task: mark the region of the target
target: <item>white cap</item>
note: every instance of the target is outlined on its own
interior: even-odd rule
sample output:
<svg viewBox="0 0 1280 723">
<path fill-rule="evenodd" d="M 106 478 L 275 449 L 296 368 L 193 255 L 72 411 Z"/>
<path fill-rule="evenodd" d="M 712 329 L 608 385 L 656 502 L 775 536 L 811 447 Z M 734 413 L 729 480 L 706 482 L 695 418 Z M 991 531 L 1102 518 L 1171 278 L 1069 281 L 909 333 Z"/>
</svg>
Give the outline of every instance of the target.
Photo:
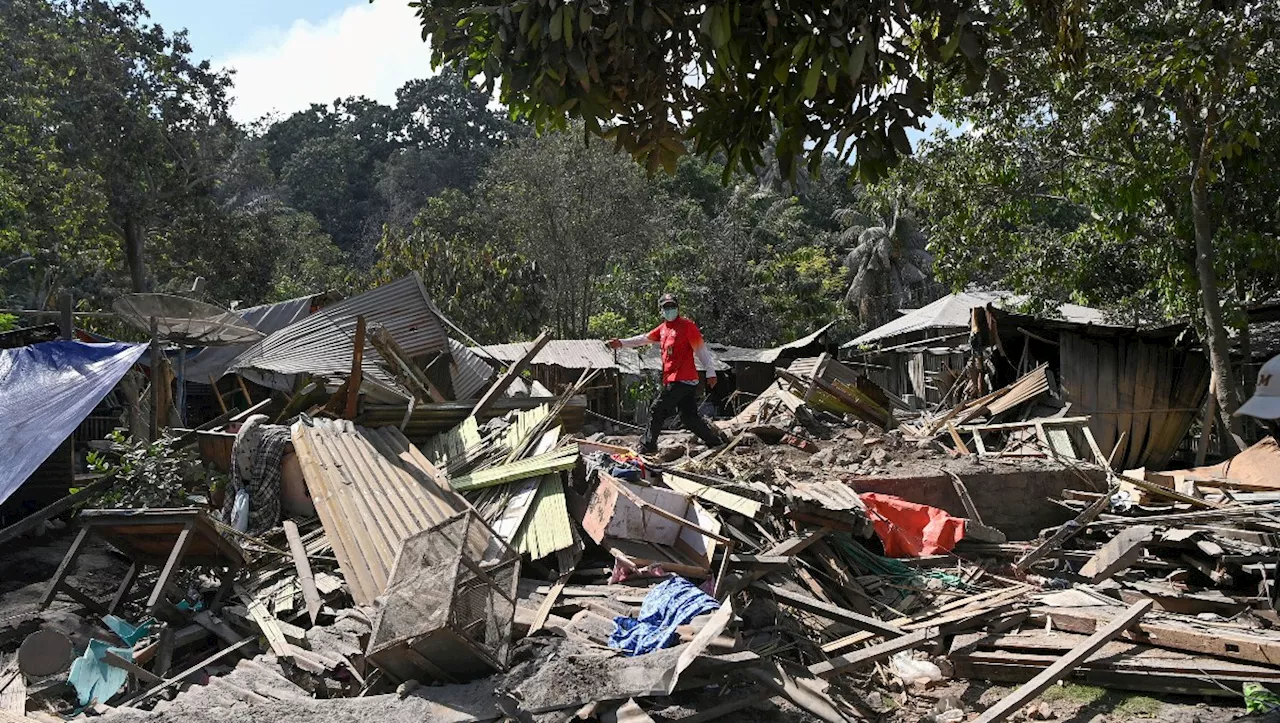
<svg viewBox="0 0 1280 723">
<path fill-rule="evenodd" d="M 1280 356 L 1276 356 L 1267 362 L 1260 370 L 1254 394 L 1236 413 L 1237 417 L 1243 414 L 1264 419 L 1280 419 Z"/>
</svg>

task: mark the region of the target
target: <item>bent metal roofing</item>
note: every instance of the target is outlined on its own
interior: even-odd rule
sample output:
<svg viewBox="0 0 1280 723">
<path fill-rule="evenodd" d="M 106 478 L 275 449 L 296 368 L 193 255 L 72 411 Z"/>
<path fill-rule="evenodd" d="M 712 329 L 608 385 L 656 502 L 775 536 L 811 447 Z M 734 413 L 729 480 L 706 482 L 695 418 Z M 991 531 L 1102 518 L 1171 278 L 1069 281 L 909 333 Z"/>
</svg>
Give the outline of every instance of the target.
<svg viewBox="0 0 1280 723">
<path fill-rule="evenodd" d="M 418 275 L 412 274 L 393 282 L 335 304 L 273 333 L 242 353 L 230 364 L 230 369 L 255 369 L 285 374 L 305 373 L 318 375 L 348 373 L 351 367 L 357 318 L 363 316 L 368 325 L 379 324 L 385 328 L 410 357 L 449 350 L 449 341 L 438 311 L 427 296 Z M 365 376 L 381 385 L 410 396 L 381 366 L 382 359 L 366 340 L 362 368 Z"/>
</svg>

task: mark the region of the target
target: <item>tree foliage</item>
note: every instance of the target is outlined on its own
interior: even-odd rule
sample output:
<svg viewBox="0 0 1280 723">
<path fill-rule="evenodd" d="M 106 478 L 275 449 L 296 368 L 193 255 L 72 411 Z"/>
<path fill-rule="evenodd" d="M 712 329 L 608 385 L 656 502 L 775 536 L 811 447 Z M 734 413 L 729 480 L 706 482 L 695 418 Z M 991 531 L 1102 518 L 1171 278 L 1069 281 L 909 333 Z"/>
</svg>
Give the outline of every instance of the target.
<svg viewBox="0 0 1280 723">
<path fill-rule="evenodd" d="M 1011 78 L 1004 92 L 944 95 L 947 115 L 970 122 L 982 132 L 941 144 L 931 188 L 938 223 L 935 236 L 942 274 L 954 283 L 996 275 L 1020 291 L 1143 308 L 1164 317 L 1189 315 L 1197 320 L 1216 375 L 1223 414 L 1237 407 L 1238 393 L 1228 359 L 1227 328 L 1236 308 L 1277 279 L 1274 247 L 1276 223 L 1272 169 L 1277 152 L 1274 130 L 1280 96 L 1280 69 L 1275 52 L 1280 17 L 1275 4 L 1213 3 L 1171 0 L 1155 3 L 1096 2 L 1064 12 L 1048 34 L 1007 7 L 1010 31 L 994 64 Z"/>
<path fill-rule="evenodd" d="M 914 0 L 908 3 L 810 2 L 767 0 L 757 3 L 612 0 L 512 0 L 484 6 L 463 0 L 417 0 L 418 14 L 436 64 L 449 64 L 499 90 L 504 104 L 538 128 L 565 128 L 568 117 L 582 121 L 587 132 L 613 140 L 652 171 L 662 167 L 672 172 L 688 141 L 697 153 L 724 153 L 726 179 L 738 165 L 762 166 L 764 149 L 770 145 L 784 177 L 795 178 L 797 159 L 806 158 L 811 171 L 819 167 L 828 144 L 856 156 L 859 171 L 874 178 L 912 150 L 906 132 L 931 112 L 934 69 L 949 66 L 964 70 L 975 88 L 985 75 L 986 20 L 967 0 Z"/>
</svg>

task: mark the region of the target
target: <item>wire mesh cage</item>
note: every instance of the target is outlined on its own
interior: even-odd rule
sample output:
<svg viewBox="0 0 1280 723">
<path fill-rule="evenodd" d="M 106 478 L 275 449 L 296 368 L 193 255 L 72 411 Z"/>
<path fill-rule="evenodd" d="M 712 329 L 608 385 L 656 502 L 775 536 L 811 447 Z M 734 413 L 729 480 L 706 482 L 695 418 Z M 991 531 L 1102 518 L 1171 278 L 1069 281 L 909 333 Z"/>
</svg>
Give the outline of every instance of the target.
<svg viewBox="0 0 1280 723">
<path fill-rule="evenodd" d="M 521 556 L 500 539 L 474 510 L 469 509 L 405 540 L 394 565 L 376 617 L 367 659 L 395 679 L 461 681 L 486 676 L 507 666 Z"/>
</svg>

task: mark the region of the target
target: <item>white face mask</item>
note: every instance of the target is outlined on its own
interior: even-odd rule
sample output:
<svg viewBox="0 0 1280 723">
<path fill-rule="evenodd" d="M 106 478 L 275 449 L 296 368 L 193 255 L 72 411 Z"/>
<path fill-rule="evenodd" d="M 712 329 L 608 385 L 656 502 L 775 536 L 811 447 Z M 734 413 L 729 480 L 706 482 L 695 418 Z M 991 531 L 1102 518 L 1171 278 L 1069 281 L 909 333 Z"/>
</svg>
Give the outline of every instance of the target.
<svg viewBox="0 0 1280 723">
<path fill-rule="evenodd" d="M 678 308 L 674 307 L 664 307 L 661 311 L 665 320 L 669 321 L 673 321 L 677 318 L 679 313 Z"/>
</svg>

